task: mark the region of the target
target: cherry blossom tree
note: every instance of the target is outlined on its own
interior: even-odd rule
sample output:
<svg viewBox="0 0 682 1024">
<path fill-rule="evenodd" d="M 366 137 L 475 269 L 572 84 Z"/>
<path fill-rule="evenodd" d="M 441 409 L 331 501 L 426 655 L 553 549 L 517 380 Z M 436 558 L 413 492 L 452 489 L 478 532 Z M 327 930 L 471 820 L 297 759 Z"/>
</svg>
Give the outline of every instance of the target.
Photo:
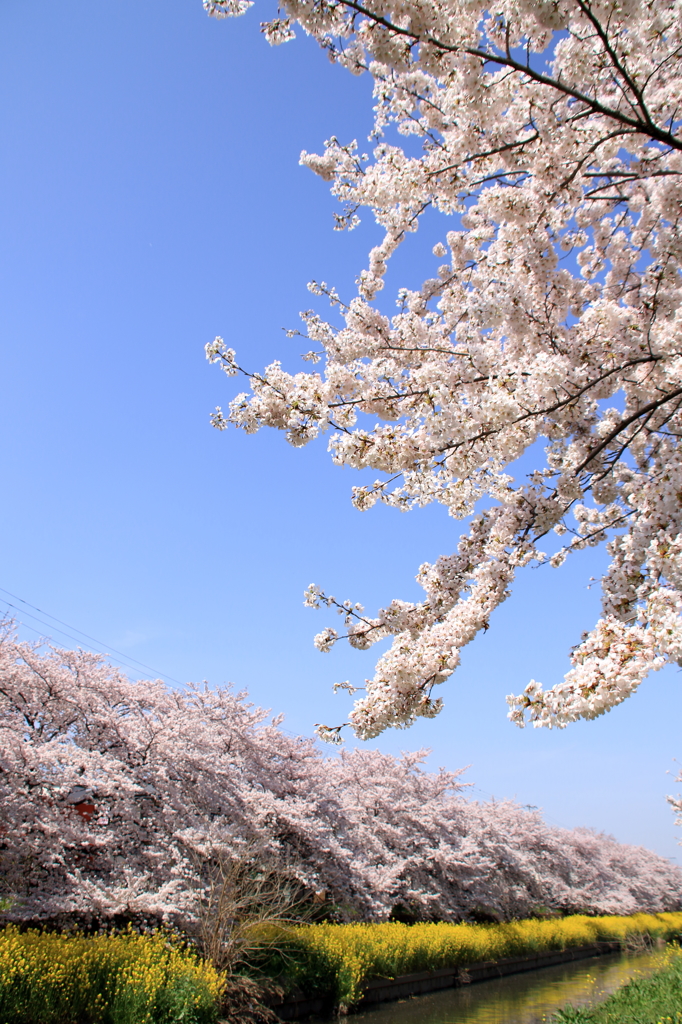
<svg viewBox="0 0 682 1024">
<path fill-rule="evenodd" d="M 548 825 L 537 809 L 526 809 L 511 801 L 479 803 L 464 799 L 463 792 L 457 790 L 457 777 L 448 772 L 428 773 L 418 768 L 426 752 L 409 753 L 398 759 L 374 750 L 343 751 L 339 759 L 327 759 L 325 769 L 329 784 L 341 802 L 348 831 L 342 837 L 358 873 L 358 890 L 372 894 L 371 916 L 382 917 L 398 906 L 416 918 L 451 919 L 485 917 L 505 919 L 527 917 L 543 906 L 570 912 L 633 913 L 645 907 L 673 908 L 680 899 L 680 873 L 667 861 L 644 849 L 618 843 L 611 837 L 585 829 L 568 830 Z"/>
<path fill-rule="evenodd" d="M 476 804 L 465 799 L 458 773 L 424 771 L 424 752 L 395 757 L 370 750 L 344 751 L 340 757 L 323 758 L 311 740 L 288 735 L 279 724 L 228 687 L 194 686 L 172 690 L 159 681 L 133 683 L 99 656 L 17 642 L 9 622 L 0 629 L 0 873 L 5 919 L 43 921 L 134 919 L 168 920 L 214 943 L 235 932 L 230 915 L 243 912 L 245 894 L 224 886 L 254 870 L 259 903 L 287 887 L 342 919 L 386 919 L 398 906 L 418 917 L 458 920 L 483 914 L 503 918 L 528 915 L 539 907 L 618 913 L 669 910 L 682 906 L 682 872 L 661 857 L 592 832 L 552 828 L 539 815 L 511 803 Z M 215 927 L 205 917 L 219 906 L 225 911 Z"/>
<path fill-rule="evenodd" d="M 309 796 L 309 775 L 320 758 L 310 741 L 290 737 L 232 690 L 190 686 L 183 691 L 168 689 L 162 682 L 134 684 L 96 654 L 55 649 L 46 654 L 29 644 L 16 642 L 7 623 L 0 641 L 0 698 L 2 818 L 1 872 L 16 916 L 47 916 L 85 912 L 106 917 L 121 914 L 193 917 L 198 866 L 216 854 L 258 850 L 262 860 L 304 844 L 318 850 L 323 844 L 324 820 L 314 817 L 315 795 Z M 316 858 L 313 851 L 307 867 L 309 880 L 314 879 Z"/>
<path fill-rule="evenodd" d="M 418 569 L 425 600 L 417 603 L 396 600 L 373 616 L 312 586 L 305 597 L 310 606 L 333 606 L 344 615 L 349 643 L 360 650 L 390 636 L 394 638 L 350 714 L 350 725 L 361 739 L 439 712 L 442 702 L 433 690 L 456 670 L 462 648 L 488 627 L 493 610 L 508 596 L 518 567 L 548 561 L 556 568 L 574 551 L 605 543 L 612 561 L 602 580 L 603 614 L 571 654 L 573 668 L 550 689 L 532 680 L 521 695 L 508 697 L 511 721 L 550 727 L 600 715 L 631 695 L 648 673 L 682 657 L 682 559 L 681 514 L 682 346 L 680 340 L 682 169 L 682 9 L 679 0 L 348 0 L 281 0 L 280 16 L 262 27 L 271 44 L 289 40 L 298 25 L 351 73 L 371 75 L 376 103 L 372 154 L 330 138 L 321 156 L 303 153 L 300 161 L 328 181 L 343 206 L 336 227 L 351 230 L 363 208 L 370 210 L 383 234 L 358 277 L 358 294 L 344 298 L 323 282 L 310 289 L 332 303 L 331 319 L 306 311 L 303 332 L 313 346 L 304 358 L 323 362 L 319 372 L 287 373 L 277 361 L 258 374 L 241 368 L 233 349 L 219 337 L 207 347 L 207 356 L 229 375 L 246 372 L 251 386 L 212 418 L 219 430 L 231 423 L 251 433 L 266 425 L 285 431 L 288 442 L 300 447 L 326 431 L 334 463 L 377 473 L 376 481 L 353 488 L 354 506 L 368 510 L 377 500 L 402 511 L 439 501 L 456 520 L 469 520 L 454 552 Z M 397 311 L 390 316 L 378 302 L 390 258 L 419 226 L 427 209 L 449 217 L 422 288 L 397 290 Z M 203 0 L 214 17 L 243 14 L 250 0 Z M 314 641 L 325 652 L 339 637 L 329 626 Z M 518 481 L 513 466 L 525 452 L 532 471 Z M 326 739 L 338 739 L 337 728 L 321 730 Z"/>
</svg>

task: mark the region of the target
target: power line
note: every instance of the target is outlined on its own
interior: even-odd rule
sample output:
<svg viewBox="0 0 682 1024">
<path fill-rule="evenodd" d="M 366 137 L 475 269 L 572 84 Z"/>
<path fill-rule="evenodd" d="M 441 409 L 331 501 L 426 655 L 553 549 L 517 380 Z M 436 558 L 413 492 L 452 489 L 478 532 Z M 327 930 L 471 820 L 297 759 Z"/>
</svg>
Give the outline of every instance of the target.
<svg viewBox="0 0 682 1024">
<path fill-rule="evenodd" d="M 23 616 L 28 616 L 38 622 L 45 626 L 53 633 L 55 632 L 73 641 L 81 647 L 86 647 L 94 653 L 99 654 L 105 654 L 100 650 L 96 650 L 88 644 L 84 644 L 82 640 L 69 634 L 64 630 L 47 623 L 28 612 L 20 610 L 10 602 L 0 597 L 0 601 L 10 609 L 21 614 L 22 618 L 14 617 L 14 621 L 21 625 L 25 628 L 31 630 L 43 640 L 51 638 L 45 638 L 45 632 L 38 629 L 25 621 Z M 119 657 L 116 660 L 119 665 L 128 669 L 137 675 L 150 679 L 153 677 L 147 672 L 142 673 L 139 668 L 128 663 Z M 109 657 L 106 653 L 104 656 Z"/>
<path fill-rule="evenodd" d="M 110 657 L 110 655 L 101 649 L 107 647 L 103 643 L 96 649 L 89 644 L 85 644 L 82 640 L 26 611 L 20 609 L 4 598 L 0 598 L 0 601 L 15 612 L 19 612 L 22 618 L 15 618 L 18 623 L 31 630 L 44 640 L 46 635 L 24 620 L 23 616 L 28 616 L 49 629 L 51 633 L 56 632 L 73 641 L 81 647 L 86 647 L 94 653 Z M 141 672 L 139 666 L 130 664 L 119 655 L 115 660 L 122 666 L 134 673 L 152 679 L 158 677 L 162 673 L 156 673 L 152 670 Z M 164 677 L 171 680 L 171 677 Z"/>
<path fill-rule="evenodd" d="M 169 675 L 162 673 L 130 656 L 126 655 L 112 647 L 74 627 L 28 602 L 4 588 L 0 587 L 0 591 L 54 621 L 94 643 L 99 650 L 92 648 L 93 653 L 100 653 L 103 647 L 118 656 L 124 666 L 134 672 L 138 672 L 140 667 L 151 673 L 153 677 L 162 677 L 180 686 L 184 685 Z M 18 608 L 4 598 L 0 598 L 5 604 L 24 615 L 26 615 L 50 629 L 59 633 L 78 643 L 83 643 L 78 638 L 73 636 L 68 632 L 42 620 L 29 612 Z M 28 628 L 32 627 L 24 623 Z M 130 662 L 136 663 L 131 666 Z M 90 647 L 90 644 L 84 645 Z"/>
</svg>

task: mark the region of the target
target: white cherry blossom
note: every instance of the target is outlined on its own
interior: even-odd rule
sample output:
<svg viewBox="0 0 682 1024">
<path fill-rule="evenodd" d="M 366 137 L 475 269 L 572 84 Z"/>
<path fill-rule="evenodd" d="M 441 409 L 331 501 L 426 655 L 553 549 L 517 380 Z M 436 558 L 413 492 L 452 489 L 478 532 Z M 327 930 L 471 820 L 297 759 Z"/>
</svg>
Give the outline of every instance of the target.
<svg viewBox="0 0 682 1024">
<path fill-rule="evenodd" d="M 552 727 L 602 714 L 631 694 L 647 674 L 682 654 L 682 462 L 682 276 L 682 3 L 678 0 L 413 0 L 282 0 L 279 20 L 268 31 L 277 43 L 298 24 L 340 65 L 373 78 L 376 108 L 371 153 L 332 137 L 319 156 L 303 152 L 301 162 L 328 182 L 343 205 L 336 227 L 353 228 L 364 209 L 371 213 L 382 234 L 359 273 L 357 294 L 343 297 L 327 284 L 311 284 L 311 292 L 331 301 L 331 318 L 307 310 L 302 321 L 320 372 L 289 373 L 276 361 L 259 374 L 248 371 L 251 388 L 214 417 L 215 426 L 276 427 L 297 447 L 327 433 L 333 463 L 376 473 L 376 481 L 353 488 L 353 504 L 366 511 L 378 500 L 403 511 L 439 501 L 454 519 L 469 521 L 452 553 L 418 569 L 426 597 L 414 604 L 395 601 L 372 617 L 349 611 L 348 640 L 358 648 L 393 637 L 348 719 L 362 739 L 437 713 L 442 703 L 431 692 L 457 669 L 461 649 L 491 624 L 492 613 L 510 593 L 517 567 L 546 560 L 557 569 L 572 552 L 606 543 L 612 561 L 602 580 L 603 615 L 573 654 L 573 669 L 550 689 L 534 682 L 510 701 L 512 721 Z M 382 293 L 389 260 L 417 229 L 427 209 L 446 218 L 421 288 L 399 288 L 393 316 Z M 234 352 L 219 339 L 207 347 L 208 357 L 232 374 L 241 367 Z M 233 0 L 204 0 L 214 16 L 243 13 Z M 527 452 L 536 460 L 533 473 L 521 480 L 514 464 Z M 329 630 L 315 639 L 323 651 L 335 640 Z M 561 550 L 542 551 L 561 536 Z"/>
</svg>

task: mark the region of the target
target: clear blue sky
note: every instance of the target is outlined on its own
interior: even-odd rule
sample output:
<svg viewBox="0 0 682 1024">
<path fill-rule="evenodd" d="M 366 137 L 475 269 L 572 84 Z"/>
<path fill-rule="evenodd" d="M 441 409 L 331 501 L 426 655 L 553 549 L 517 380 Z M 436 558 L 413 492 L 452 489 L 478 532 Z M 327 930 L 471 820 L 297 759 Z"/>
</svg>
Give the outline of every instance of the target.
<svg viewBox="0 0 682 1024">
<path fill-rule="evenodd" d="M 277 434 L 217 433 L 208 424 L 214 406 L 225 405 L 238 387 L 204 361 L 203 345 L 219 332 L 254 370 L 277 357 L 295 366 L 304 342 L 285 339 L 281 327 L 298 326 L 298 311 L 314 304 L 305 283 L 324 279 L 347 293 L 375 235 L 370 223 L 349 235 L 332 232 L 333 201 L 325 184 L 297 164 L 300 150 L 319 151 L 328 136 L 364 140 L 370 127 L 370 83 L 337 69 L 306 39 L 271 50 L 257 31 L 270 10 L 257 6 L 241 20 L 209 21 L 198 0 L 73 0 L 53 5 L 4 0 L 1 6 L 0 313 L 3 460 L 5 466 L 0 587 L 175 680 L 232 681 L 257 703 L 286 714 L 286 728 L 310 735 L 314 723 L 342 721 L 348 697 L 330 694 L 333 681 L 368 676 L 378 649 L 362 654 L 340 646 L 327 656 L 314 651 L 311 636 L 336 618 L 303 608 L 302 591 L 311 581 L 373 609 L 394 597 L 419 598 L 414 575 L 420 563 L 455 549 L 459 527 L 438 507 L 407 515 L 380 508 L 361 514 L 349 505 L 353 474 L 331 466 L 323 442 L 295 451 Z M 381 737 L 377 745 L 394 752 L 428 746 L 431 766 L 469 767 L 473 797 L 509 797 L 543 808 L 549 821 L 565 825 L 586 824 L 676 858 L 677 833 L 664 795 L 677 789 L 670 772 L 682 751 L 680 674 L 671 668 L 650 678 L 636 696 L 602 719 L 557 732 L 515 729 L 506 720 L 505 694 L 519 691 L 532 676 L 551 686 L 568 669 L 568 650 L 598 614 L 598 592 L 586 586 L 604 565 L 604 553 L 588 551 L 562 569 L 526 570 L 485 636 L 465 652 L 462 668 L 443 690 L 446 706 L 439 719 Z M 388 286 L 415 285 L 431 272 L 426 238 L 416 237 L 397 263 Z M 25 637 L 49 632 L 20 609 Z M 55 641 L 76 645 L 54 630 Z"/>
</svg>

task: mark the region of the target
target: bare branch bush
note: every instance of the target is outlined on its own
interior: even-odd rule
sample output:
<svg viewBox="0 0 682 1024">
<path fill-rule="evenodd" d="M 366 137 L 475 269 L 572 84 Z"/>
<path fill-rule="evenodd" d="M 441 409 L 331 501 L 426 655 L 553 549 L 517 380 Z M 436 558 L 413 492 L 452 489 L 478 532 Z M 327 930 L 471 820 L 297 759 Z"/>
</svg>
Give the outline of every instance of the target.
<svg viewBox="0 0 682 1024">
<path fill-rule="evenodd" d="M 239 851 L 218 847 L 210 848 L 203 856 L 195 855 L 196 883 L 200 890 L 198 896 L 196 935 L 201 953 L 220 970 L 232 975 L 263 956 L 274 955 L 286 959 L 288 942 L 293 926 L 312 920 L 316 898 L 297 876 L 293 866 L 277 862 L 271 855 L 263 855 L 256 845 L 249 845 Z"/>
</svg>

